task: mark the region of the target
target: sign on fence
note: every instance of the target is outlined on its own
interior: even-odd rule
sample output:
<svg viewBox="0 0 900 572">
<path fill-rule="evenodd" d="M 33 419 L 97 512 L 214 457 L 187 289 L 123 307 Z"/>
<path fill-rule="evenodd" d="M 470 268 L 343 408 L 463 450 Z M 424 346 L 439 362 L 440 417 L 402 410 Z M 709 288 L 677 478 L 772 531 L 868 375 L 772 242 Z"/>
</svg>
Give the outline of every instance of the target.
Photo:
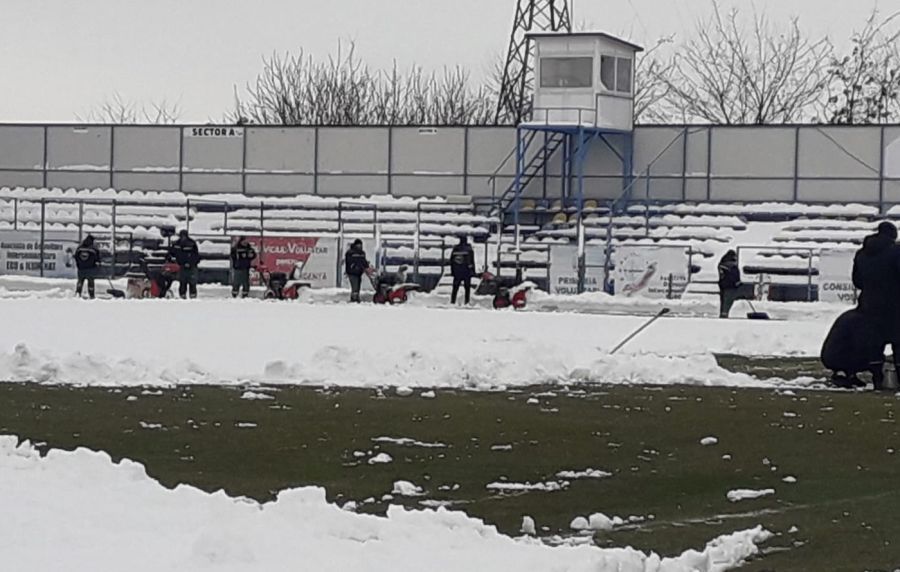
<svg viewBox="0 0 900 572">
<path fill-rule="evenodd" d="M 240 127 L 224 126 L 199 126 L 197 127 L 186 127 L 184 130 L 184 136 L 187 138 L 244 138 L 244 128 Z"/>
<path fill-rule="evenodd" d="M 299 269 L 298 280 L 309 282 L 313 288 L 330 288 L 335 286 L 337 277 L 338 243 L 337 238 L 296 237 L 265 237 L 260 248 L 260 237 L 247 237 L 248 242 L 256 249 L 259 255 L 258 262 L 272 272 L 282 272 L 291 276 L 295 268 Z"/>
<path fill-rule="evenodd" d="M 550 279 L 549 288 L 551 294 L 572 295 L 578 294 L 578 251 L 576 245 L 553 245 L 550 249 Z M 602 259 L 598 262 L 595 258 L 603 259 L 603 249 L 586 249 L 586 264 L 584 288 L 586 292 L 603 292 L 604 272 Z"/>
<path fill-rule="evenodd" d="M 44 237 L 43 260 L 41 256 L 41 236 L 39 231 L 12 230 L 14 231 L 0 231 L 0 274 L 41 277 L 41 267 L 43 263 L 43 276 L 54 278 L 76 278 L 77 272 L 73 253 L 78 248 L 78 234 L 74 232 L 46 232 Z"/>
<path fill-rule="evenodd" d="M 819 300 L 825 302 L 852 304 L 856 303 L 857 297 L 856 290 L 852 282 L 852 270 L 855 251 L 844 249 L 821 250 L 819 265 L 819 275 L 818 279 L 819 289 Z"/>
<path fill-rule="evenodd" d="M 629 297 L 636 296 L 654 298 L 680 297 L 686 289 L 689 278 L 689 260 L 687 248 L 675 246 L 646 247 L 642 246 L 621 246 L 615 250 L 614 289 L 615 294 Z"/>
</svg>

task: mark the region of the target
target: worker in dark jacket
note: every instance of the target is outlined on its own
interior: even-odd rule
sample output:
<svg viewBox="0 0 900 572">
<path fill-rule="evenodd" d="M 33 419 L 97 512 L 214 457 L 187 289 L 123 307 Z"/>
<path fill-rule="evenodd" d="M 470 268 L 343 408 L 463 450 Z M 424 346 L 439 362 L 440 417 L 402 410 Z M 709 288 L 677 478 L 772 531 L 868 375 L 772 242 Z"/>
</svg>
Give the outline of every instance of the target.
<svg viewBox="0 0 900 572">
<path fill-rule="evenodd" d="M 833 371 L 832 384 L 844 388 L 864 387 L 866 385 L 858 377 L 859 373 L 868 371 L 872 373 L 876 386 L 880 386 L 882 382 L 885 345 L 874 325 L 857 307 L 844 313 L 836 320 L 823 345 L 820 356 L 824 366 Z"/>
<path fill-rule="evenodd" d="M 863 247 L 855 256 L 852 276 L 855 287 L 861 291 L 858 302 L 858 308 L 876 331 L 881 341 L 882 353 L 885 346 L 891 343 L 895 357 L 900 346 L 900 248 L 897 244 L 898 230 L 891 222 L 884 222 L 879 225 L 877 233 L 866 238 Z M 876 389 L 881 389 L 881 376 L 877 375 L 875 381 Z"/>
<path fill-rule="evenodd" d="M 77 269 L 77 276 L 76 295 L 80 298 L 82 295 L 84 282 L 87 282 L 88 288 L 88 294 L 91 299 L 95 299 L 95 279 L 97 275 L 100 262 L 100 251 L 94 246 L 95 238 L 88 234 L 76 250 L 74 256 Z"/>
<path fill-rule="evenodd" d="M 242 290 L 241 298 L 245 298 L 249 295 L 250 287 L 250 271 L 253 262 L 257 257 L 257 253 L 251 244 L 243 236 L 238 238 L 237 242 L 232 246 L 230 255 L 232 268 L 232 294 L 235 299 L 240 291 Z"/>
<path fill-rule="evenodd" d="M 365 274 L 370 265 L 363 247 L 362 240 L 356 239 L 351 245 L 345 255 L 345 271 L 349 279 L 351 287 L 351 297 L 350 301 L 356 303 L 360 303 L 360 292 L 363 274 Z"/>
<path fill-rule="evenodd" d="M 188 230 L 181 230 L 179 234 L 179 238 L 169 249 L 168 261 L 173 261 L 179 265 L 178 279 L 179 283 L 179 294 L 182 299 L 186 298 L 189 289 L 191 299 L 197 298 L 197 287 L 199 272 L 198 266 L 200 261 L 200 255 L 198 245 L 189 235 Z"/>
<path fill-rule="evenodd" d="M 471 290 L 471 280 L 475 273 L 475 261 L 474 252 L 466 237 L 461 237 L 457 246 L 455 246 L 451 253 L 450 260 L 451 273 L 453 278 L 453 283 L 451 295 L 451 304 L 455 305 L 457 301 L 458 292 L 460 285 L 464 286 L 465 294 L 465 303 L 467 306 L 470 302 Z"/>
<path fill-rule="evenodd" d="M 728 318 L 732 307 L 739 298 L 740 286 L 741 286 L 740 271 L 737 254 L 734 250 L 729 250 L 720 261 L 718 267 L 718 281 L 720 300 L 720 318 L 724 319 Z"/>
</svg>

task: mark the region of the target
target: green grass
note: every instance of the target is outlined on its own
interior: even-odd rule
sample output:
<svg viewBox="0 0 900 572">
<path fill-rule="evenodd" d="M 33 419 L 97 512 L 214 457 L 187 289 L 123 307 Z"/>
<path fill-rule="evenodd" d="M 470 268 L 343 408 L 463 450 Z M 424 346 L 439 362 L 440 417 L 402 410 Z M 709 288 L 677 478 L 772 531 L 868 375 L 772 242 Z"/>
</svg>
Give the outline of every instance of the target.
<svg viewBox="0 0 900 572">
<path fill-rule="evenodd" d="M 140 389 L 112 390 L 0 384 L 0 434 L 13 434 L 56 448 L 89 447 L 145 463 L 148 473 L 168 487 L 181 483 L 266 500 L 287 487 L 323 485 L 334 502 L 382 497 L 399 478 L 426 487 L 428 499 L 456 501 L 458 507 L 515 535 L 524 514 L 535 518 L 544 535 L 567 533 L 572 517 L 591 514 L 655 516 L 641 525 L 597 536 L 599 546 L 631 546 L 670 555 L 701 546 L 716 536 L 761 524 L 778 534 L 745 570 L 890 570 L 900 564 L 900 441 L 895 420 L 898 402 L 893 395 L 815 392 L 786 395 L 772 391 L 695 388 L 589 387 L 540 397 L 540 406 L 526 403 L 538 390 L 496 393 L 438 391 L 437 398 L 382 396 L 370 390 L 280 389 L 275 401 L 242 401 L 239 389 L 186 387 L 143 396 Z M 514 482 L 553 480 L 557 470 L 590 468 L 611 471 L 613 478 L 574 482 L 562 492 L 494 495 L 484 485 L 505 477 Z M 725 492 L 737 488 L 776 488 L 777 496 L 734 504 L 727 502 Z M 380 435 L 447 443 L 447 448 L 431 449 L 372 443 Z M 354 457 L 353 451 L 380 451 L 393 455 L 394 463 L 372 466 Z M 717 446 L 700 447 L 700 439 L 711 434 L 720 439 Z M 381 502 L 361 506 L 364 512 L 384 511 Z M 512 451 L 492 451 L 494 444 L 513 444 Z M 163 429 L 142 429 L 141 422 L 163 424 Z M 797 476 L 797 485 L 781 482 L 785 475 Z M 458 491 L 440 491 L 441 485 L 455 485 Z M 256 423 L 254 428 L 239 428 L 237 423 Z"/>
</svg>

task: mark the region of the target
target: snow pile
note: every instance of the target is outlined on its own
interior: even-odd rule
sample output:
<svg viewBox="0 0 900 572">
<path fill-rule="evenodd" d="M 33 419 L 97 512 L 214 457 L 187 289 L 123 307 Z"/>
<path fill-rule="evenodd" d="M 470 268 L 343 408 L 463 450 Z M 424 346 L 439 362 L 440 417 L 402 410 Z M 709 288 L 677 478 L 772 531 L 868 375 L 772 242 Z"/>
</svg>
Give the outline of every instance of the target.
<svg viewBox="0 0 900 572">
<path fill-rule="evenodd" d="M 401 480 L 394 482 L 393 487 L 392 494 L 396 495 L 410 497 L 424 495 L 424 490 L 420 487 L 408 481 Z"/>
<path fill-rule="evenodd" d="M 610 531 L 615 527 L 625 524 L 625 520 L 619 517 L 609 517 L 601 513 L 595 513 L 586 518 L 584 517 L 576 517 L 570 524 L 570 528 L 577 531 Z"/>
<path fill-rule="evenodd" d="M 0 521 L 0 537 L 6 540 L 3 561 L 5 570 L 57 571 L 61 564 L 103 572 L 127 569 L 133 572 L 216 570 L 222 572 L 299 569 L 322 571 L 364 570 L 381 571 L 458 570 L 577 571 L 614 569 L 624 572 L 718 572 L 734 568 L 759 552 L 758 545 L 772 536 L 760 527 L 716 538 L 701 552 L 691 550 L 674 559 L 627 549 L 602 549 L 590 546 L 549 547 L 534 539 L 510 539 L 481 521 L 445 509 L 413 511 L 391 506 L 386 518 L 358 514 L 327 503 L 324 490 L 312 487 L 281 492 L 276 501 L 262 505 L 250 500 L 232 498 L 223 493 L 208 494 L 185 485 L 169 491 L 147 476 L 143 466 L 127 460 L 114 465 L 108 455 L 80 449 L 74 452 L 50 451 L 44 459 L 27 442 L 17 447 L 15 437 L 0 437 L 0 502 L 7 516 Z"/>
<path fill-rule="evenodd" d="M 242 393 L 241 399 L 250 400 L 272 400 L 276 398 L 268 394 L 259 392 L 254 392 L 249 390 Z"/>
<path fill-rule="evenodd" d="M 450 310 L 413 307 L 326 306 L 241 300 L 87 302 L 67 299 L 1 299 L 0 316 L 17 328 L 0 328 L 0 380 L 92 385 L 259 384 L 267 386 L 281 384 L 396 387 L 405 395 L 415 388 L 490 388 L 565 383 L 678 384 L 771 387 L 773 383 L 726 371 L 719 367 L 712 352 L 748 355 L 817 355 L 830 325 L 830 315 L 817 322 L 756 322 L 677 318 L 662 320 L 612 357 L 608 351 L 646 320 L 639 317 L 597 315 Z M 789 385 L 803 387 L 804 380 Z"/>
<path fill-rule="evenodd" d="M 533 518 L 529 516 L 523 516 L 522 524 L 519 531 L 523 534 L 534 536 L 537 534 L 536 530 L 536 526 L 535 522 Z"/>
<path fill-rule="evenodd" d="M 611 477 L 612 473 L 589 468 L 581 471 L 563 471 L 557 472 L 555 476 L 562 479 L 569 479 L 573 480 L 580 479 L 599 479 Z"/>
<path fill-rule="evenodd" d="M 772 495 L 774 495 L 776 491 L 772 489 L 756 490 L 744 489 L 738 489 L 727 492 L 727 498 L 730 502 L 734 503 L 746 500 L 752 500 Z"/>
<path fill-rule="evenodd" d="M 518 492 L 554 492 L 562 490 L 568 487 L 570 483 L 563 481 L 559 482 L 555 481 L 532 483 L 518 483 L 501 481 L 487 484 L 486 489 L 503 493 Z"/>
<path fill-rule="evenodd" d="M 711 437 L 706 437 L 702 439 L 701 438 L 700 444 L 703 446 L 713 446 L 717 444 L 718 444 L 718 439 L 715 437 L 709 436 Z"/>
<path fill-rule="evenodd" d="M 380 453 L 375 456 L 369 459 L 368 462 L 369 465 L 384 464 L 388 464 L 393 462 L 393 458 L 389 454 L 385 453 Z"/>
<path fill-rule="evenodd" d="M 370 439 L 374 442 L 393 444 L 403 446 L 427 448 L 445 448 L 448 446 L 444 443 L 438 442 L 424 442 L 409 438 L 378 437 Z"/>
</svg>

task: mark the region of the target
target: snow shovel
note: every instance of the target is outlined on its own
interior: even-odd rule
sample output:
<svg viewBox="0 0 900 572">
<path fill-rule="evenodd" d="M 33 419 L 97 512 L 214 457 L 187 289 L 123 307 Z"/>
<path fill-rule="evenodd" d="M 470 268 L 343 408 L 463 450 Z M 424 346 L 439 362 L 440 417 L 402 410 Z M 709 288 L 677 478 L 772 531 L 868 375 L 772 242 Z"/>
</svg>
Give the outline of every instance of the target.
<svg viewBox="0 0 900 572">
<path fill-rule="evenodd" d="M 747 314 L 747 319 L 750 320 L 767 321 L 771 319 L 767 313 L 763 312 L 757 312 L 755 308 L 750 300 L 745 300 L 750 307 L 752 311 Z"/>
<path fill-rule="evenodd" d="M 662 308 L 655 316 L 626 338 L 610 352 L 610 355 L 614 355 L 633 339 L 635 338 L 648 328 L 654 323 L 665 315 L 669 314 L 671 310 L 668 308 Z"/>
<path fill-rule="evenodd" d="M 106 292 L 115 299 L 126 299 L 126 294 L 121 290 L 115 288 L 110 278 L 108 278 L 109 283 L 110 287 Z"/>
</svg>

